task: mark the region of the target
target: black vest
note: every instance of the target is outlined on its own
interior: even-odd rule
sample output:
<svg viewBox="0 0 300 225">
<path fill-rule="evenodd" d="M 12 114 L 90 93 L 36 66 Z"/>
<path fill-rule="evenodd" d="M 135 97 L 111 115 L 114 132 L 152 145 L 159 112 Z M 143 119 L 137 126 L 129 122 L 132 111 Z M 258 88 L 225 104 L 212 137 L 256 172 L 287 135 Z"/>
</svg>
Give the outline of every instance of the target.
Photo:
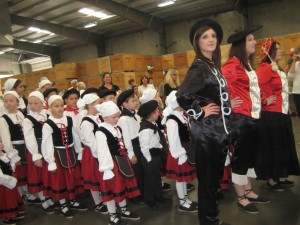
<svg viewBox="0 0 300 225">
<path fill-rule="evenodd" d="M 104 133 L 107 139 L 107 142 L 111 155 L 114 156 L 120 155 L 119 149 L 120 151 L 120 146 L 117 138 L 113 136 L 111 132 L 105 128 L 103 127 L 99 127 L 98 131 L 100 131 Z M 119 126 L 118 128 L 122 134 L 121 128 Z"/>
<path fill-rule="evenodd" d="M 11 176 L 13 172 L 11 167 L 9 163 L 5 163 L 4 161 L 0 160 L 0 167 L 3 173 L 3 174 Z"/>
<path fill-rule="evenodd" d="M 59 128 L 55 122 L 49 119 L 45 122 L 52 128 L 53 132 L 52 134 L 53 142 L 54 146 L 64 146 L 63 142 L 62 137 L 61 129 Z M 72 132 L 73 122 L 71 117 L 67 116 L 67 132 L 66 139 L 64 136 L 64 142 L 69 145 L 73 143 L 73 137 Z"/>
<path fill-rule="evenodd" d="M 178 130 L 181 143 L 189 142 L 190 140 L 190 130 L 188 126 L 188 124 L 186 124 L 182 123 L 182 122 L 179 118 L 174 115 L 169 115 L 167 118 L 167 120 L 172 119 L 177 122 L 178 126 Z"/>
<path fill-rule="evenodd" d="M 45 122 L 40 121 L 40 122 L 36 120 L 33 116 L 29 115 L 28 114 L 26 118 L 28 119 L 32 122 L 34 130 L 35 137 L 38 139 L 38 138 L 42 138 L 42 131 L 43 123 Z"/>
<path fill-rule="evenodd" d="M 14 124 L 12 120 L 5 114 L 1 117 L 3 117 L 5 119 L 9 127 L 9 131 L 11 136 L 11 141 L 13 141 L 24 140 L 24 136 L 21 124 Z"/>
<path fill-rule="evenodd" d="M 94 126 L 93 133 L 95 134 L 98 129 L 99 128 L 97 123 L 92 119 L 89 117 L 85 117 L 82 119 L 82 123 L 83 121 L 87 121 L 93 124 Z"/>
</svg>

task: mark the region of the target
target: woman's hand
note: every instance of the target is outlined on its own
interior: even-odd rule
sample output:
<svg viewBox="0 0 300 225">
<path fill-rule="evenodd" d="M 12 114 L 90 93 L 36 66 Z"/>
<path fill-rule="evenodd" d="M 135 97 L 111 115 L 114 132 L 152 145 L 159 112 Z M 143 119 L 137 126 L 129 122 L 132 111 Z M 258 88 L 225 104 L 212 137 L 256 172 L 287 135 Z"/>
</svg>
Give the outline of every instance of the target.
<svg viewBox="0 0 300 225">
<path fill-rule="evenodd" d="M 220 110 L 220 107 L 214 103 L 211 103 L 207 105 L 203 107 L 202 106 L 202 110 L 204 110 L 205 114 L 204 118 L 209 116 L 211 115 L 215 115 L 219 114 Z"/>
<path fill-rule="evenodd" d="M 231 105 L 232 109 L 239 107 L 243 102 L 240 98 L 239 96 L 236 97 L 231 100 Z"/>
<path fill-rule="evenodd" d="M 276 102 L 277 98 L 277 97 L 273 95 L 269 97 L 266 99 L 266 105 L 268 106 Z"/>
<path fill-rule="evenodd" d="M 35 161 L 34 162 L 35 166 L 40 167 L 42 167 L 42 161 L 43 160 L 39 159 Z"/>
</svg>

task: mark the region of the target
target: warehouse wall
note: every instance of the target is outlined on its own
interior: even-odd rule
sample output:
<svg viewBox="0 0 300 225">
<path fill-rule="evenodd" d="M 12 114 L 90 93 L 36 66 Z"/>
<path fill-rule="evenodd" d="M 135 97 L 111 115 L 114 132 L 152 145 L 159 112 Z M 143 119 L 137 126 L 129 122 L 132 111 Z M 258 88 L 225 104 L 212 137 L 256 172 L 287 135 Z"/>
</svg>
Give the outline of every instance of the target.
<svg viewBox="0 0 300 225">
<path fill-rule="evenodd" d="M 61 52 L 60 57 L 61 55 L 61 62 L 77 62 L 84 61 L 90 59 L 96 58 L 98 57 L 97 50 L 96 46 L 92 45 L 84 45 L 80 46 L 68 49 L 62 49 Z"/>
</svg>

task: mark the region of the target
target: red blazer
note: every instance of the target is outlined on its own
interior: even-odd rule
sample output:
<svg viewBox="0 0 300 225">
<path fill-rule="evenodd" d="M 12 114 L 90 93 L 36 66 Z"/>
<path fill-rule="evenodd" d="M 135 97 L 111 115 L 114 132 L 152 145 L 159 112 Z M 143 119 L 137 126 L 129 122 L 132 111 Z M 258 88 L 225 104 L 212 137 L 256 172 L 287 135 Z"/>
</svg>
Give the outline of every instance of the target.
<svg viewBox="0 0 300 225">
<path fill-rule="evenodd" d="M 231 100 L 236 97 L 239 96 L 243 103 L 238 107 L 233 109 L 234 113 L 242 114 L 248 116 L 258 119 L 260 116 L 261 105 L 260 92 L 258 84 L 258 80 L 256 75 L 254 71 L 251 71 L 251 74 L 247 74 L 245 69 L 238 58 L 233 57 L 223 65 L 222 69 L 222 73 L 225 78 L 226 79 Z"/>
<path fill-rule="evenodd" d="M 261 63 L 257 69 L 257 74 L 259 82 L 260 90 L 261 90 L 262 106 L 262 110 L 264 111 L 277 112 L 287 114 L 288 112 L 288 83 L 287 78 L 285 73 L 281 71 L 277 72 L 273 71 L 271 65 L 267 63 Z M 276 102 L 270 105 L 266 105 L 266 99 L 272 95 L 276 96 Z"/>
</svg>

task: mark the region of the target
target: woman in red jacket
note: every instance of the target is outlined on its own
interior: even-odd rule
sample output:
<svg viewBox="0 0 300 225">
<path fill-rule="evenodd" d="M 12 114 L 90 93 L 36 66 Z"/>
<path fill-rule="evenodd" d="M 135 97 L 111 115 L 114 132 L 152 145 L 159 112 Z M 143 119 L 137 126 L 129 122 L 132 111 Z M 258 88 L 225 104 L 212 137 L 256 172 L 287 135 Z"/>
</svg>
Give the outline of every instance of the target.
<svg viewBox="0 0 300 225">
<path fill-rule="evenodd" d="M 259 122 L 261 106 L 260 92 L 256 73 L 252 68 L 252 59 L 255 52 L 256 42 L 252 33 L 257 29 L 251 29 L 238 32 L 232 35 L 228 38 L 227 42 L 232 44 L 229 55 L 229 60 L 223 65 L 222 72 L 227 82 L 229 92 L 232 105 L 231 126 L 231 136 L 234 149 L 233 160 L 231 163 L 232 167 L 232 181 L 234 184 L 238 197 L 237 206 L 247 212 L 252 213 L 258 213 L 258 210 L 253 203 L 267 203 L 269 200 L 256 194 L 252 189 L 250 178 L 255 178 L 256 174 L 254 170 L 256 159 L 256 149 L 258 148 L 259 130 Z"/>
<path fill-rule="evenodd" d="M 271 36 L 262 44 L 262 47 L 260 57 L 262 60 L 257 70 L 257 74 L 262 98 L 261 127 L 261 140 L 257 160 L 257 164 L 255 168 L 257 175 L 257 179 L 262 180 L 268 180 L 267 187 L 276 191 L 284 191 L 283 187 L 290 187 L 295 183 L 286 179 L 290 175 L 299 175 L 300 173 L 299 164 L 296 151 L 294 138 L 290 116 L 288 114 L 289 105 L 288 98 L 288 83 L 286 75 L 277 63 L 282 57 L 282 52 L 279 43 L 275 41 Z"/>
</svg>

